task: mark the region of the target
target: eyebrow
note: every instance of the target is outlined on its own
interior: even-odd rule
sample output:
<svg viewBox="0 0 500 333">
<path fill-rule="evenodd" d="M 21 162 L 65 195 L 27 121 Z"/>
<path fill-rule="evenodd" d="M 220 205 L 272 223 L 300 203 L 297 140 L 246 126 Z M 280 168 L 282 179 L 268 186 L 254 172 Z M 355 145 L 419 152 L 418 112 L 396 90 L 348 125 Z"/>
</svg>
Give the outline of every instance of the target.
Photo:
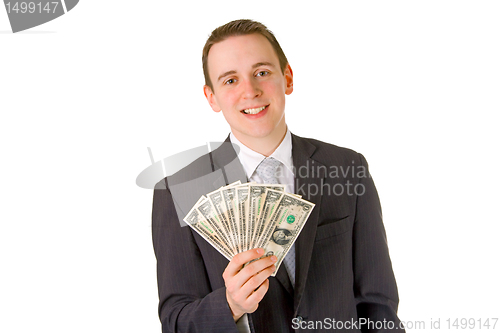
<svg viewBox="0 0 500 333">
<path fill-rule="evenodd" d="M 269 66 L 274 67 L 274 65 L 272 63 L 268 62 L 260 62 L 255 64 L 251 67 L 254 68 L 256 68 L 262 66 Z"/>
<path fill-rule="evenodd" d="M 221 80 L 224 77 L 229 75 L 236 74 L 236 71 L 235 70 L 231 70 L 229 71 L 228 71 L 222 74 L 218 77 L 217 82 Z"/>
<path fill-rule="evenodd" d="M 272 63 L 268 62 L 258 62 L 252 66 L 252 68 L 256 68 L 262 66 L 268 66 L 275 67 Z M 234 70 L 230 70 L 230 71 L 225 72 L 218 77 L 217 82 L 221 80 L 223 78 L 229 75 L 232 75 L 238 73 Z"/>
</svg>

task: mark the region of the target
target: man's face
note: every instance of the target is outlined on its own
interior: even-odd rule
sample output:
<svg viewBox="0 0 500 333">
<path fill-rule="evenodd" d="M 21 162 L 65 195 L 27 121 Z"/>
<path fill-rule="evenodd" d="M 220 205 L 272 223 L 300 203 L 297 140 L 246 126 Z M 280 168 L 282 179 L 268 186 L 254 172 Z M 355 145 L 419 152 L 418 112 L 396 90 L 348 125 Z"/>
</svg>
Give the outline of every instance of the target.
<svg viewBox="0 0 500 333">
<path fill-rule="evenodd" d="M 285 104 L 285 96 L 293 91 L 293 75 L 289 64 L 283 74 L 280 69 L 279 60 L 269 41 L 264 36 L 257 34 L 242 36 L 234 36 L 213 45 L 208 53 L 208 68 L 213 87 L 213 92 L 208 86 L 204 87 L 205 95 L 213 110 L 217 112 L 222 111 L 233 132 L 239 140 L 252 140 L 252 138 L 272 138 L 285 135 L 286 127 L 284 114 Z"/>
</svg>

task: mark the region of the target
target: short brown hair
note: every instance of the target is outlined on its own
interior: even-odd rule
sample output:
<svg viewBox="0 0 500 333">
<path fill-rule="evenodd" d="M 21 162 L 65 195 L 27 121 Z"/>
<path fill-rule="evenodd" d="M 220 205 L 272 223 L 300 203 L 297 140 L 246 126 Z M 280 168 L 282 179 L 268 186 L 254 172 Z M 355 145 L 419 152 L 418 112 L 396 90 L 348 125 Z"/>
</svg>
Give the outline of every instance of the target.
<svg viewBox="0 0 500 333">
<path fill-rule="evenodd" d="M 235 20 L 217 28 L 213 31 L 207 40 L 203 50 L 202 60 L 205 83 L 213 92 L 213 85 L 210 79 L 208 71 L 208 54 L 211 47 L 215 44 L 223 41 L 229 37 L 247 35 L 257 33 L 265 37 L 271 44 L 278 57 L 282 73 L 283 74 L 288 63 L 287 59 L 282 49 L 273 33 L 263 24 L 259 22 L 247 19 L 241 19 L 239 20 Z"/>
</svg>

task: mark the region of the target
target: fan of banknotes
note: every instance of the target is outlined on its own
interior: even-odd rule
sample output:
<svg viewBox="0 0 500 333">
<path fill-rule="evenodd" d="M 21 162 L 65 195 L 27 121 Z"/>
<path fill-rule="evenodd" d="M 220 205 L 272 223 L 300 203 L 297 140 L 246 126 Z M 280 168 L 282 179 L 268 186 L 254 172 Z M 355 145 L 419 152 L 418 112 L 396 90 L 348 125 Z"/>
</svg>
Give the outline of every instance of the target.
<svg viewBox="0 0 500 333">
<path fill-rule="evenodd" d="M 266 184 L 248 183 L 242 184 L 238 181 L 201 197 L 184 218 L 185 222 L 216 249 L 229 260 L 238 253 L 259 247 L 265 249 L 265 256 L 276 255 L 277 259 L 275 275 L 281 263 L 301 231 L 314 207 L 313 203 L 304 200 L 298 195 L 285 192 L 285 186 L 278 184 Z"/>
</svg>

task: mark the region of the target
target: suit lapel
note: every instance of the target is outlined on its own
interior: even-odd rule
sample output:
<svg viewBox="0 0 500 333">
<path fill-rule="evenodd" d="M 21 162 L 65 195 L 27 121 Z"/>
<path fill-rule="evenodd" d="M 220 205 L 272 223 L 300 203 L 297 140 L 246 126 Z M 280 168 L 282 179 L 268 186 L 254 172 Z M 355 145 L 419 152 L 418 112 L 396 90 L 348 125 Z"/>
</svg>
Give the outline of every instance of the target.
<svg viewBox="0 0 500 333">
<path fill-rule="evenodd" d="M 215 170 L 219 169 L 221 172 L 220 176 L 213 182 L 214 190 L 239 180 L 243 183 L 248 182 L 246 174 L 237 156 L 235 149 L 239 149 L 230 142 L 229 135 L 225 142 L 219 147 L 211 153 Z"/>
<path fill-rule="evenodd" d="M 290 295 L 294 295 L 294 289 L 292 285 L 284 264 L 282 263 L 275 277 L 281 284 Z"/>
<path fill-rule="evenodd" d="M 322 188 L 325 176 L 326 167 L 311 158 L 316 148 L 316 147 L 307 141 L 292 134 L 292 155 L 295 172 L 295 193 L 302 195 L 303 198 L 315 204 L 315 206 L 295 243 L 296 249 L 296 281 L 294 297 L 294 316 L 300 303 L 304 291 L 315 238 L 322 195 Z"/>
<path fill-rule="evenodd" d="M 228 138 L 219 148 L 204 156 L 180 172 L 166 178 L 167 179 L 181 227 L 187 225 L 183 219 L 200 197 L 230 183 L 240 180 L 243 183 L 247 181 L 246 175 L 233 147 Z"/>
</svg>

